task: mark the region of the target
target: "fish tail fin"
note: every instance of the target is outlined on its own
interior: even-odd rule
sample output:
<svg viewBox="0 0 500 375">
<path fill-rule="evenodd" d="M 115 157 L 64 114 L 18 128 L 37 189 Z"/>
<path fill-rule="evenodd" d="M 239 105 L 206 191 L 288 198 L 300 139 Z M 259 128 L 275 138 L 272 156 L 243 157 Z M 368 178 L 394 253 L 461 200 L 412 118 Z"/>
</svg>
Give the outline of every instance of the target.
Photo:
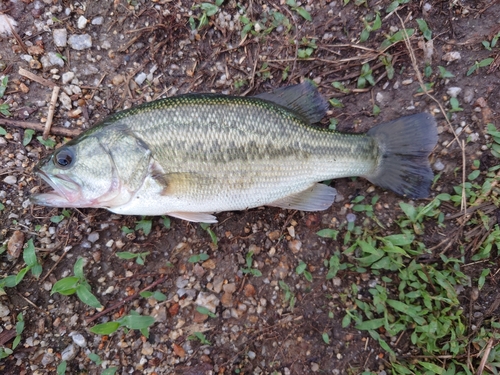
<svg viewBox="0 0 500 375">
<path fill-rule="evenodd" d="M 375 139 L 379 148 L 379 162 L 374 172 L 365 177 L 374 184 L 393 191 L 398 194 L 412 198 L 424 198 L 428 196 L 433 177 L 433 173 L 429 163 L 428 156 L 434 148 L 438 138 L 435 118 L 431 115 L 426 113 L 421 113 L 413 115 L 406 116 L 393 121 L 378 125 L 366 133 Z"/>
</svg>

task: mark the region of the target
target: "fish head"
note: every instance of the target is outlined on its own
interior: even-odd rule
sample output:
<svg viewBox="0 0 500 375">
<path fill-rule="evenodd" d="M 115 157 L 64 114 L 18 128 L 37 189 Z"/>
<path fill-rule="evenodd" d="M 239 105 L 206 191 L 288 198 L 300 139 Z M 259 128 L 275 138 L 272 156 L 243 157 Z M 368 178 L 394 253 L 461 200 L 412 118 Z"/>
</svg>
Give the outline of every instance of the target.
<svg viewBox="0 0 500 375">
<path fill-rule="evenodd" d="M 120 193 L 120 182 L 112 156 L 103 143 L 97 137 L 89 136 L 76 139 L 59 148 L 55 152 L 41 160 L 33 170 L 51 187 L 52 191 L 31 195 L 31 201 L 36 204 L 55 207 L 107 207 L 109 203 L 117 199 Z"/>
</svg>

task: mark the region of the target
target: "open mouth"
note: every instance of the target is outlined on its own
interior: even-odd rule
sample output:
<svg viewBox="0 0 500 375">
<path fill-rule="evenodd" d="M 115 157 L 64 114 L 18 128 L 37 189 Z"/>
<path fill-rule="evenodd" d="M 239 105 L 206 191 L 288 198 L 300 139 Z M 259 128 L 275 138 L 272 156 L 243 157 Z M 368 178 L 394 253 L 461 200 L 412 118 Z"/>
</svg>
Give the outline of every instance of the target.
<svg viewBox="0 0 500 375">
<path fill-rule="evenodd" d="M 41 205 L 57 207 L 73 207 L 80 206 L 82 202 L 78 202 L 81 194 L 79 185 L 72 181 L 67 177 L 63 175 L 55 175 L 51 177 L 41 170 L 37 170 L 37 174 L 54 190 L 32 195 L 30 200 L 34 203 Z"/>
</svg>

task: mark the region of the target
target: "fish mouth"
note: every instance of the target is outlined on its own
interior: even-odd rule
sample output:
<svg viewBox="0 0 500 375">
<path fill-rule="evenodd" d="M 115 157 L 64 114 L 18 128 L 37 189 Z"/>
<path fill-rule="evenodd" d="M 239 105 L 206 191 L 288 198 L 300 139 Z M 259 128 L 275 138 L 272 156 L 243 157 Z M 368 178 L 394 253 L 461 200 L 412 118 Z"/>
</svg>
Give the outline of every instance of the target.
<svg viewBox="0 0 500 375">
<path fill-rule="evenodd" d="M 32 195 L 29 199 L 34 203 L 40 205 L 56 207 L 82 207 L 82 203 L 81 199 L 82 195 L 81 188 L 76 182 L 71 180 L 69 177 L 62 175 L 56 175 L 50 176 L 41 170 L 39 170 L 35 172 L 54 190 L 46 192 Z"/>
</svg>

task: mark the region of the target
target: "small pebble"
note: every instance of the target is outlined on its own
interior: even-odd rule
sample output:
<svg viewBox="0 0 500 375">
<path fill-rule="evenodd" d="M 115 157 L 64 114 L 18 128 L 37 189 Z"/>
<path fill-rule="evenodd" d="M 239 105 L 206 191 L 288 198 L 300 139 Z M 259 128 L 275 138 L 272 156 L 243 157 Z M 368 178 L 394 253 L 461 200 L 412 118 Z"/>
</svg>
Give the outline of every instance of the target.
<svg viewBox="0 0 500 375">
<path fill-rule="evenodd" d="M 451 87 L 447 89 L 447 94 L 452 97 L 455 98 L 461 93 L 462 89 L 459 87 Z"/>
<path fill-rule="evenodd" d="M 1 303 L 0 304 L 0 318 L 3 318 L 9 316 L 10 312 L 9 308 L 5 305 Z"/>
<path fill-rule="evenodd" d="M 15 185 L 17 182 L 17 178 L 15 176 L 9 175 L 10 176 L 5 177 L 3 181 L 8 184 L 11 185 Z"/>
<path fill-rule="evenodd" d="M 87 49 L 92 47 L 92 40 L 91 36 L 87 34 L 82 34 L 84 35 L 71 35 L 68 40 L 68 43 L 72 49 L 77 50 L 82 50 Z"/>
<path fill-rule="evenodd" d="M 66 84 L 72 81 L 75 76 L 75 73 L 69 71 L 65 73 L 63 73 L 62 78 L 63 85 L 64 84 Z"/>
<path fill-rule="evenodd" d="M 143 84 L 147 77 L 147 76 L 144 72 L 140 72 L 135 78 L 135 81 L 139 86 Z"/>
<path fill-rule="evenodd" d="M 67 43 L 67 31 L 64 27 L 63 29 L 54 29 L 53 32 L 53 36 L 54 44 L 58 47 L 66 47 Z"/>
<path fill-rule="evenodd" d="M 79 17 L 77 23 L 77 27 L 80 29 L 84 29 L 86 26 L 88 21 L 83 15 Z"/>
<path fill-rule="evenodd" d="M 69 334 L 75 344 L 83 348 L 87 346 L 87 342 L 84 336 L 77 332 L 74 331 Z"/>
<path fill-rule="evenodd" d="M 434 170 L 439 171 L 440 171 L 444 170 L 445 166 L 442 162 L 438 159 L 434 164 L 433 166 Z"/>
<path fill-rule="evenodd" d="M 76 357 L 77 351 L 76 347 L 72 344 L 65 348 L 61 354 L 61 360 L 64 361 L 69 361 Z"/>
<path fill-rule="evenodd" d="M 14 231 L 13 235 L 11 237 L 8 242 L 7 246 L 8 254 L 13 258 L 18 258 L 21 253 L 24 243 L 24 241 L 25 237 L 23 232 L 19 231 Z"/>
<path fill-rule="evenodd" d="M 474 98 L 474 90 L 471 88 L 466 88 L 464 92 L 464 102 L 468 104 L 472 103 L 472 102 Z"/>
<path fill-rule="evenodd" d="M 207 309 L 213 313 L 215 313 L 216 309 L 220 302 L 220 300 L 213 294 L 206 293 L 204 292 L 200 292 L 196 300 L 196 304 L 199 306 L 207 308 Z"/>
<path fill-rule="evenodd" d="M 459 52 L 453 51 L 454 52 L 449 52 L 443 55 L 442 58 L 443 61 L 451 62 L 456 61 L 461 59 L 461 55 Z"/>
<path fill-rule="evenodd" d="M 59 55 L 54 52 L 48 52 L 47 55 L 41 57 L 41 63 L 44 69 L 47 69 L 51 67 L 56 66 L 63 67 L 64 65 L 64 61 Z"/>
<path fill-rule="evenodd" d="M 302 242 L 298 240 L 293 240 L 288 243 L 288 247 L 290 251 L 295 254 L 299 252 L 302 246 Z"/>
<path fill-rule="evenodd" d="M 103 16 L 99 16 L 92 19 L 91 24 L 94 25 L 102 25 L 104 21 L 104 17 Z"/>
<path fill-rule="evenodd" d="M 87 239 L 88 239 L 89 242 L 94 243 L 99 239 L 99 233 L 97 232 L 93 232 L 89 234 Z"/>
</svg>

